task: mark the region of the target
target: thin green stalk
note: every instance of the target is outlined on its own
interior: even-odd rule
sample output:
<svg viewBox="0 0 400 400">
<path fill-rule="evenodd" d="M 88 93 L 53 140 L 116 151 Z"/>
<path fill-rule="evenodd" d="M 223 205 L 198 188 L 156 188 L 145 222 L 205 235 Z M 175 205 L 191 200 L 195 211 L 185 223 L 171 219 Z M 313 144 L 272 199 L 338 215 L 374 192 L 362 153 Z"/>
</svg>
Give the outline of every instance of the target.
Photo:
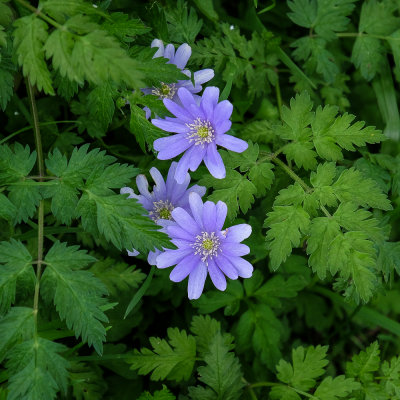
<svg viewBox="0 0 400 400">
<path fill-rule="evenodd" d="M 42 270 L 43 254 L 44 230 L 44 200 L 40 200 L 38 210 L 38 234 L 37 263 L 36 279 L 35 286 L 33 306 L 34 317 L 35 337 L 37 337 L 37 330 L 38 324 L 37 320 L 39 299 L 40 283 L 41 274 Z M 42 144 L 37 110 L 33 88 L 28 79 L 27 78 L 26 83 L 29 101 L 34 124 L 33 123 L 34 128 L 35 142 L 37 154 L 39 177 L 41 181 L 44 176 L 44 164 Z"/>
<path fill-rule="evenodd" d="M 35 128 L 33 126 L 29 126 L 21 129 L 0 140 L 0 144 L 2 144 L 7 141 L 16 136 L 22 133 L 30 130 Z M 40 123 L 39 126 L 45 126 L 52 125 L 60 123 L 79 123 L 79 121 L 50 121 L 48 122 Z"/>
<path fill-rule="evenodd" d="M 279 75 L 278 78 L 277 82 L 275 86 L 277 102 L 280 119 L 282 120 L 282 102 L 280 86 L 279 81 Z"/>
<path fill-rule="evenodd" d="M 56 28 L 61 29 L 63 29 L 63 26 L 53 19 L 49 17 L 33 6 L 24 0 L 13 0 L 18 3 L 35 14 Z"/>
</svg>

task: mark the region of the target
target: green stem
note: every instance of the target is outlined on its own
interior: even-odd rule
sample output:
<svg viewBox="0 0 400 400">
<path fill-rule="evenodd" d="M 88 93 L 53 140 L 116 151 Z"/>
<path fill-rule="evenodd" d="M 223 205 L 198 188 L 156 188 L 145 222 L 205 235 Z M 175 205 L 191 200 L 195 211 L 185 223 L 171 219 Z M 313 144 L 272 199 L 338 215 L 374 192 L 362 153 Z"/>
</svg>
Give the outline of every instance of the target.
<svg viewBox="0 0 400 400">
<path fill-rule="evenodd" d="M 257 382 L 249 385 L 249 387 L 253 388 L 260 387 L 269 387 L 278 386 L 282 385 L 280 383 L 270 382 L 262 381 L 264 382 Z"/>
<path fill-rule="evenodd" d="M 100 356 L 96 355 L 90 356 L 80 356 L 74 357 L 70 360 L 75 361 L 98 361 L 100 362 L 106 360 L 119 360 L 128 359 L 132 357 L 132 355 L 130 354 L 107 354 L 109 355 L 104 355 Z"/>
<path fill-rule="evenodd" d="M 2 144 L 5 142 L 18 135 L 21 133 L 28 131 L 34 128 L 33 126 L 29 126 L 21 129 L 0 140 L 0 144 Z M 52 125 L 60 123 L 78 123 L 81 121 L 51 121 L 47 122 L 41 123 L 38 125 L 43 126 Z"/>
<path fill-rule="evenodd" d="M 369 34 L 361 32 L 349 32 L 345 33 L 336 33 L 336 36 L 340 38 L 341 37 L 345 38 L 346 37 L 369 37 L 384 40 L 388 40 L 388 41 L 392 40 L 395 41 L 399 41 L 400 39 L 400 37 L 395 37 L 379 35 Z"/>
<path fill-rule="evenodd" d="M 18 3 L 35 14 L 56 28 L 60 29 L 64 29 L 62 25 L 57 22 L 43 13 L 38 9 L 33 6 L 24 0 L 13 0 Z"/>
<path fill-rule="evenodd" d="M 278 109 L 280 118 L 282 121 L 282 101 L 280 88 L 279 79 L 279 75 L 278 78 L 275 88 L 276 90 L 276 94 Z"/>
<path fill-rule="evenodd" d="M 38 234 L 37 263 L 36 279 L 35 286 L 33 307 L 34 317 L 35 337 L 37 337 L 38 323 L 37 321 L 38 317 L 39 291 L 40 291 L 40 281 L 42 269 L 43 255 L 44 229 L 44 201 L 43 199 L 39 201 L 38 214 Z M 36 104 L 33 89 L 28 79 L 27 78 L 26 83 L 29 101 L 34 124 L 35 143 L 36 147 L 38 164 L 39 175 L 40 181 L 44 175 L 44 165 L 43 152 L 40 132 L 38 116 Z"/>
</svg>

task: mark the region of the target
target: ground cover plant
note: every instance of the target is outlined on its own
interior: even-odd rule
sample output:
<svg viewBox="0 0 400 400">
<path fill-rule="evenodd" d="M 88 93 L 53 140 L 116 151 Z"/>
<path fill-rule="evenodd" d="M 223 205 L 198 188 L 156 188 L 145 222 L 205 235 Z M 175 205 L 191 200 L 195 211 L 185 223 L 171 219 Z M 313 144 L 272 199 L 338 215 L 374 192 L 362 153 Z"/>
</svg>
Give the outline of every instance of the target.
<svg viewBox="0 0 400 400">
<path fill-rule="evenodd" d="M 0 399 L 68 399 L 211 400 L 262 399 L 371 400 L 400 399 L 400 231 L 400 121 L 398 103 L 400 56 L 400 4 L 394 0 L 338 0 L 238 1 L 208 0 L 172 1 L 106 0 L 92 3 L 81 0 L 0 0 Z"/>
</svg>

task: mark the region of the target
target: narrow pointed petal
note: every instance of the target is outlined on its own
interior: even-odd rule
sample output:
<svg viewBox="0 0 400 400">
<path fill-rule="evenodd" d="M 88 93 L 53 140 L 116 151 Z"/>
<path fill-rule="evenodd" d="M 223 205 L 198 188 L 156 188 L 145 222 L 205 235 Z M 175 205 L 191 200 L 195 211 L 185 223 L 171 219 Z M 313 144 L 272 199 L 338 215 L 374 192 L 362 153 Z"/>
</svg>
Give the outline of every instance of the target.
<svg viewBox="0 0 400 400">
<path fill-rule="evenodd" d="M 151 48 L 156 47 L 158 47 L 158 49 L 154 55 L 153 58 L 155 58 L 162 57 L 164 54 L 164 45 L 162 41 L 158 39 L 154 39 L 151 44 Z"/>
<path fill-rule="evenodd" d="M 233 105 L 227 100 L 223 100 L 223 101 L 217 104 L 214 111 L 215 117 L 214 121 L 216 124 L 224 120 L 228 120 L 231 116 L 233 109 Z"/>
<path fill-rule="evenodd" d="M 184 257 L 193 252 L 193 249 L 189 248 L 191 249 L 185 249 L 167 250 L 159 255 L 157 256 L 156 261 L 157 268 L 166 268 L 174 265 L 180 262 Z"/>
<path fill-rule="evenodd" d="M 228 256 L 238 256 L 240 257 L 249 254 L 250 250 L 248 246 L 240 243 L 236 243 L 224 241 L 221 246 L 222 246 L 222 250 L 225 255 Z"/>
<path fill-rule="evenodd" d="M 152 197 L 148 189 L 148 182 L 146 177 L 142 174 L 141 174 L 137 176 L 136 181 L 137 186 L 140 193 L 144 196 L 150 201 L 152 200 Z"/>
<path fill-rule="evenodd" d="M 224 274 L 229 278 L 233 280 L 237 279 L 239 275 L 237 270 L 227 258 L 220 254 L 216 257 L 215 256 L 215 261 L 217 265 Z"/>
<path fill-rule="evenodd" d="M 191 157 L 189 165 L 191 171 L 196 171 L 199 166 L 202 160 L 203 160 L 206 153 L 206 147 L 196 146 L 193 147 L 195 151 L 193 151 Z"/>
<path fill-rule="evenodd" d="M 227 149 L 235 152 L 240 153 L 244 151 L 248 148 L 248 144 L 247 142 L 243 140 L 230 135 L 224 134 L 225 135 L 221 135 L 217 136 L 216 141 L 217 144 Z"/>
<path fill-rule="evenodd" d="M 219 290 L 223 291 L 225 290 L 227 285 L 226 280 L 224 275 L 212 259 L 211 258 L 208 262 L 208 271 L 211 279 L 215 287 Z"/>
<path fill-rule="evenodd" d="M 214 71 L 211 69 L 204 69 L 196 72 L 194 72 L 194 80 L 196 85 L 200 85 L 209 81 L 214 77 Z"/>
<path fill-rule="evenodd" d="M 172 63 L 174 62 L 174 57 L 175 49 L 173 45 L 172 44 L 168 44 L 165 48 L 163 57 L 166 58 Z"/>
<path fill-rule="evenodd" d="M 201 295 L 203 291 L 204 286 L 207 275 L 207 269 L 206 265 L 201 261 L 192 271 L 189 275 L 188 288 L 188 299 L 198 299 Z"/>
<path fill-rule="evenodd" d="M 177 104 L 173 101 L 169 99 L 164 99 L 163 102 L 166 108 L 179 119 L 186 123 L 192 123 L 193 119 L 190 113 L 189 113 L 182 107 Z"/>
<path fill-rule="evenodd" d="M 214 127 L 217 137 L 221 136 L 230 130 L 232 123 L 230 120 L 224 120 L 217 123 L 214 123 Z"/>
<path fill-rule="evenodd" d="M 161 119 L 155 119 L 151 120 L 152 124 L 165 131 L 173 133 L 185 133 L 189 131 L 188 127 L 181 123 L 177 122 L 173 122 Z"/>
<path fill-rule="evenodd" d="M 160 250 L 156 249 L 154 252 L 152 251 L 149 252 L 147 260 L 150 266 L 151 265 L 156 265 L 156 261 L 158 256 L 162 253 Z"/>
<path fill-rule="evenodd" d="M 140 254 L 136 249 L 132 249 L 132 251 L 127 250 L 128 256 L 136 256 Z"/>
<path fill-rule="evenodd" d="M 189 194 L 189 199 L 190 209 L 193 217 L 201 229 L 203 229 L 203 222 L 202 218 L 203 212 L 203 203 L 199 194 L 193 192 Z"/>
<path fill-rule="evenodd" d="M 183 88 L 178 89 L 178 96 L 180 100 L 186 109 L 188 109 L 190 104 L 192 104 L 196 105 L 196 102 L 192 94 L 187 89 L 182 87 Z"/>
<path fill-rule="evenodd" d="M 134 198 L 136 196 L 132 188 L 128 187 L 124 187 L 120 189 L 120 194 L 129 194 L 128 198 Z"/>
<path fill-rule="evenodd" d="M 179 208 L 175 208 L 172 212 L 172 216 L 173 218 L 180 227 L 188 232 L 193 235 L 197 235 L 199 231 L 199 228 L 197 224 L 193 218 L 189 213 L 182 208 L 178 207 Z"/>
<path fill-rule="evenodd" d="M 227 214 L 227 204 L 221 201 L 217 201 L 219 202 L 216 205 L 216 220 L 215 227 L 216 231 L 221 231 L 225 222 L 225 221 Z"/>
<path fill-rule="evenodd" d="M 205 231 L 210 232 L 214 232 L 215 230 L 216 214 L 216 208 L 214 203 L 210 201 L 208 201 L 204 203 L 203 209 L 203 213 L 202 217 Z"/>
<path fill-rule="evenodd" d="M 229 260 L 236 269 L 237 270 L 240 277 L 245 278 L 249 278 L 252 276 L 253 270 L 253 266 L 246 260 L 240 257 L 229 257 Z"/>
<path fill-rule="evenodd" d="M 179 47 L 176 51 L 174 59 L 174 63 L 179 69 L 183 69 L 186 65 L 191 55 L 192 51 L 190 46 L 186 43 L 185 43 L 180 46 Z"/>
<path fill-rule="evenodd" d="M 171 271 L 170 276 L 170 280 L 174 282 L 180 282 L 184 279 L 198 266 L 199 262 L 199 261 L 198 257 L 191 255 L 187 255 L 182 261 L 178 263 L 176 267 Z"/>
<path fill-rule="evenodd" d="M 163 178 L 161 174 L 157 168 L 153 167 L 150 170 L 150 174 L 156 184 L 153 188 L 153 191 L 159 199 L 162 198 L 164 199 L 166 196 L 166 186 Z"/>
<path fill-rule="evenodd" d="M 212 142 L 207 148 L 207 152 L 205 158 L 204 157 L 205 164 L 212 176 L 213 176 L 218 179 L 222 179 L 225 178 L 226 174 L 225 166 L 224 165 L 221 157 L 217 150 L 215 145 Z"/>
<path fill-rule="evenodd" d="M 157 158 L 161 160 L 165 160 L 173 158 L 180 154 L 189 148 L 192 144 L 185 137 L 185 135 L 174 135 L 172 136 L 158 139 L 154 141 L 153 145 L 155 150 L 159 152 Z"/>
<path fill-rule="evenodd" d="M 252 231 L 251 225 L 247 224 L 238 224 L 227 229 L 226 241 L 238 243 L 249 237 Z"/>
<path fill-rule="evenodd" d="M 184 182 L 187 176 L 189 168 L 190 160 L 191 155 L 193 150 L 193 145 L 189 150 L 185 152 L 179 161 L 175 172 L 175 178 L 178 183 L 181 184 Z"/>
<path fill-rule="evenodd" d="M 170 237 L 181 239 L 188 241 L 193 240 L 193 235 L 176 224 L 168 227 L 167 228 L 167 232 Z"/>
</svg>

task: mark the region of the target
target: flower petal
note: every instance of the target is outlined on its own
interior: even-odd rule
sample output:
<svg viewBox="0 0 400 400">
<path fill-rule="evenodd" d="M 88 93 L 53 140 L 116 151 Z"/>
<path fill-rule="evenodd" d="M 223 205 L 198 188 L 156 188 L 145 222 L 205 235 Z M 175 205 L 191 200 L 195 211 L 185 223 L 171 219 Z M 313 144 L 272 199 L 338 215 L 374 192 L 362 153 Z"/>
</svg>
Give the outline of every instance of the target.
<svg viewBox="0 0 400 400">
<path fill-rule="evenodd" d="M 165 160 L 173 158 L 180 154 L 189 148 L 192 144 L 186 139 L 186 135 L 182 134 L 174 135 L 168 137 L 156 139 L 153 144 L 155 150 L 159 152 L 157 158 L 161 160 Z"/>
<path fill-rule="evenodd" d="M 147 260 L 150 265 L 156 265 L 156 260 L 158 256 L 162 253 L 159 249 L 156 249 L 154 252 L 152 251 L 149 252 Z"/>
<path fill-rule="evenodd" d="M 228 228 L 227 231 L 226 240 L 230 242 L 236 242 L 236 243 L 240 242 L 249 237 L 252 231 L 252 227 L 248 224 L 239 224 Z"/>
<path fill-rule="evenodd" d="M 203 212 L 203 203 L 199 194 L 195 192 L 191 192 L 189 195 L 189 199 L 190 209 L 193 217 L 197 223 L 200 228 L 203 229 L 203 222 L 202 218 Z"/>
<path fill-rule="evenodd" d="M 175 49 L 173 45 L 172 44 L 168 44 L 165 48 L 163 57 L 168 59 L 170 63 L 173 63 L 174 61 L 174 57 Z"/>
<path fill-rule="evenodd" d="M 221 247 L 224 255 L 229 257 L 230 256 L 243 256 L 249 254 L 250 250 L 248 246 L 241 243 L 236 243 L 223 241 Z"/>
<path fill-rule="evenodd" d="M 179 161 L 175 172 L 175 178 L 178 183 L 181 184 L 185 181 L 186 178 L 188 173 L 191 155 L 193 151 L 193 146 L 185 152 Z"/>
<path fill-rule="evenodd" d="M 176 224 L 168 227 L 167 228 L 167 232 L 170 237 L 174 239 L 176 238 L 178 239 L 182 239 L 188 241 L 193 240 L 193 235 L 186 231 Z"/>
<path fill-rule="evenodd" d="M 151 44 L 151 48 L 156 47 L 158 47 L 158 49 L 154 55 L 153 58 L 155 58 L 162 57 L 164 54 L 164 45 L 162 41 L 163 40 L 155 39 L 154 39 Z"/>
<path fill-rule="evenodd" d="M 187 255 L 183 260 L 179 262 L 175 268 L 171 271 L 170 276 L 170 280 L 174 282 L 180 282 L 188 276 L 199 263 L 199 261 L 198 257 L 191 255 Z"/>
<path fill-rule="evenodd" d="M 149 191 L 148 188 L 148 182 L 146 177 L 142 174 L 141 174 L 137 176 L 136 181 L 137 186 L 139 191 L 141 194 L 142 195 L 150 201 L 152 201 L 152 196 Z"/>
<path fill-rule="evenodd" d="M 240 257 L 238 257 L 230 256 L 228 259 L 233 265 L 237 270 L 240 277 L 246 278 L 250 278 L 252 275 L 253 270 L 253 266 L 246 260 Z"/>
<path fill-rule="evenodd" d="M 187 110 L 191 104 L 197 105 L 196 104 L 196 102 L 193 96 L 190 92 L 190 91 L 183 87 L 179 89 L 178 90 L 178 96 L 183 105 Z"/>
<path fill-rule="evenodd" d="M 193 235 L 197 235 L 199 231 L 199 228 L 197 224 L 190 214 L 182 208 L 178 207 L 171 212 L 173 218 L 179 226 L 185 230 L 186 231 Z"/>
<path fill-rule="evenodd" d="M 137 196 L 134 192 L 132 188 L 128 187 L 124 187 L 120 189 L 120 194 L 128 194 L 130 195 L 126 198 L 135 198 L 135 196 Z"/>
<path fill-rule="evenodd" d="M 165 131 L 175 133 L 185 133 L 189 131 L 188 127 L 181 123 L 177 122 L 173 122 L 162 119 L 152 119 L 152 124 Z"/>
<path fill-rule="evenodd" d="M 159 199 L 165 200 L 167 195 L 166 190 L 166 186 L 163 178 L 161 174 L 157 168 L 153 167 L 150 170 L 150 174 L 152 177 L 156 185 L 153 187 L 153 191 L 157 198 L 157 200 L 161 200 Z"/>
<path fill-rule="evenodd" d="M 213 109 L 217 106 L 218 101 L 219 97 L 219 88 L 212 86 L 211 87 L 207 87 L 204 91 L 202 96 L 201 105 L 203 106 L 204 103 L 209 103 Z"/>
<path fill-rule="evenodd" d="M 186 65 L 191 55 L 192 51 L 190 46 L 186 43 L 185 43 L 180 46 L 179 47 L 176 51 L 174 59 L 174 63 L 179 69 L 183 69 Z"/>
<path fill-rule="evenodd" d="M 214 70 L 210 69 L 204 69 L 202 70 L 201 70 L 194 72 L 194 80 L 196 85 L 200 84 L 200 85 L 209 81 L 214 77 Z"/>
<path fill-rule="evenodd" d="M 132 249 L 132 251 L 127 250 L 128 256 L 136 256 L 140 254 L 136 249 Z"/>
<path fill-rule="evenodd" d="M 216 208 L 214 203 L 210 201 L 207 201 L 204 203 L 202 217 L 204 228 L 207 232 L 214 232 L 215 230 L 216 214 Z"/>
<path fill-rule="evenodd" d="M 206 147 L 197 146 L 193 146 L 194 150 L 191 154 L 191 156 L 189 166 L 190 170 L 193 171 L 197 170 L 197 169 L 201 162 L 203 160 L 206 153 Z"/>
<path fill-rule="evenodd" d="M 235 152 L 240 153 L 244 151 L 248 148 L 248 144 L 247 142 L 243 140 L 230 135 L 224 134 L 222 135 L 217 136 L 215 142 L 219 145 L 227 149 Z"/>
<path fill-rule="evenodd" d="M 188 288 L 188 299 L 197 299 L 201 296 L 204 286 L 207 275 L 207 269 L 206 265 L 201 261 L 191 272 L 189 275 Z"/>
<path fill-rule="evenodd" d="M 232 125 L 232 122 L 229 120 L 224 120 L 217 123 L 214 123 L 214 127 L 217 137 L 218 137 L 229 131 Z"/>
<path fill-rule="evenodd" d="M 226 280 L 224 275 L 215 263 L 213 259 L 209 259 L 208 262 L 208 271 L 211 279 L 215 287 L 219 290 L 223 291 L 225 290 L 227 285 Z"/>
<path fill-rule="evenodd" d="M 167 250 L 159 255 L 157 256 L 156 261 L 157 268 L 165 268 L 169 267 L 178 263 L 186 256 L 193 253 L 193 249 L 184 248 L 186 249 Z"/>
<path fill-rule="evenodd" d="M 214 259 L 214 260 L 223 273 L 228 277 L 233 280 L 237 279 L 239 275 L 237 270 L 227 258 L 220 254 Z"/>
<path fill-rule="evenodd" d="M 173 101 L 169 99 L 164 99 L 163 102 L 166 108 L 173 114 L 178 118 L 186 123 L 190 123 L 194 121 L 191 115 L 182 107 L 177 104 Z"/>
<path fill-rule="evenodd" d="M 229 120 L 231 116 L 233 109 L 233 105 L 227 100 L 223 100 L 215 106 L 214 115 L 215 115 L 214 122 L 216 124 L 224 120 Z"/>
<path fill-rule="evenodd" d="M 212 143 L 208 145 L 206 155 L 204 159 L 205 164 L 212 176 L 218 179 L 223 179 L 226 175 L 226 171 L 221 157 L 216 148 L 215 144 Z"/>
<path fill-rule="evenodd" d="M 223 201 L 218 201 L 216 205 L 216 220 L 215 227 L 216 231 L 221 231 L 225 222 L 225 221 L 227 214 L 227 207 L 226 203 L 222 202 Z"/>
</svg>

